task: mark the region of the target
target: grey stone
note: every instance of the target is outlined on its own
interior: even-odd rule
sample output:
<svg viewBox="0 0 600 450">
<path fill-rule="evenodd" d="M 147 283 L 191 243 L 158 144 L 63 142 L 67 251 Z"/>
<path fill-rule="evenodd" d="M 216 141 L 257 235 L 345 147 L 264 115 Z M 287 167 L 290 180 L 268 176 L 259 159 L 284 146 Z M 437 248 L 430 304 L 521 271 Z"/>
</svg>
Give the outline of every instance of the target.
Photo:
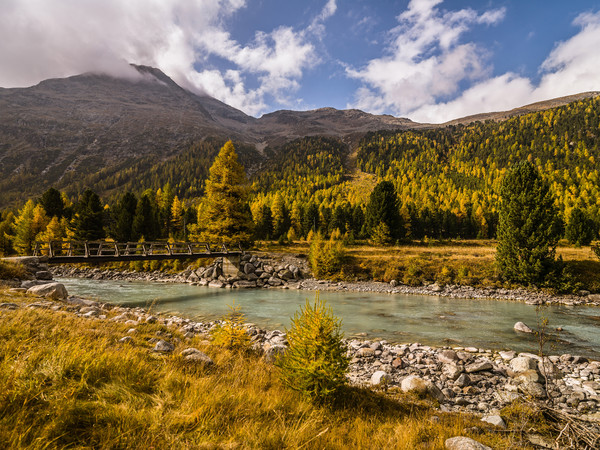
<svg viewBox="0 0 600 450">
<path fill-rule="evenodd" d="M 133 344 L 133 338 L 130 336 L 126 336 L 120 339 L 119 340 L 120 343 Z"/>
<path fill-rule="evenodd" d="M 156 344 L 153 350 L 156 352 L 165 353 L 170 353 L 174 351 L 175 347 L 174 345 L 164 340 L 159 340 Z"/>
<path fill-rule="evenodd" d="M 371 357 L 375 356 L 375 350 L 369 347 L 362 347 L 364 348 L 360 348 L 356 353 L 357 356 L 360 357 Z"/>
<path fill-rule="evenodd" d="M 0 309 L 16 310 L 18 307 L 18 305 L 14 303 L 0 303 Z"/>
<path fill-rule="evenodd" d="M 455 384 L 457 386 L 463 388 L 468 386 L 471 385 L 471 379 L 468 375 L 463 373 L 456 379 Z"/>
<path fill-rule="evenodd" d="M 243 270 L 245 274 L 249 274 L 254 273 L 256 269 L 254 265 L 250 263 L 245 263 L 243 267 Z"/>
<path fill-rule="evenodd" d="M 546 393 L 542 385 L 538 383 L 534 382 L 526 382 L 519 385 L 519 391 L 527 395 L 540 399 L 546 398 Z"/>
<path fill-rule="evenodd" d="M 27 291 L 28 294 L 30 294 L 42 297 L 49 298 L 56 300 L 68 299 L 68 293 L 64 285 L 60 283 L 54 282 L 52 283 L 47 283 L 42 285 L 34 286 L 30 287 Z"/>
<path fill-rule="evenodd" d="M 185 348 L 180 354 L 188 361 L 193 361 L 199 363 L 201 363 L 206 366 L 211 366 L 215 363 L 209 356 L 199 350 L 195 348 Z"/>
<path fill-rule="evenodd" d="M 507 361 L 509 361 L 516 357 L 516 352 L 511 350 L 512 351 L 503 351 L 499 352 L 500 357 L 504 360 Z"/>
<path fill-rule="evenodd" d="M 430 381 L 421 378 L 415 375 L 410 375 L 403 379 L 401 383 L 401 387 L 402 391 L 407 392 L 415 392 L 419 394 L 429 394 L 437 400 L 441 402 L 446 400 L 445 396 L 437 386 Z"/>
<path fill-rule="evenodd" d="M 208 287 L 215 288 L 224 288 L 225 284 L 221 281 L 216 280 L 208 283 Z"/>
<path fill-rule="evenodd" d="M 239 280 L 241 281 L 236 281 L 233 285 L 234 288 L 242 288 L 240 289 L 249 288 L 256 288 L 257 286 L 256 281 Z"/>
<path fill-rule="evenodd" d="M 525 333 L 533 333 L 533 330 L 528 326 L 522 322 L 516 322 L 513 328 L 516 332 L 517 331 Z"/>
<path fill-rule="evenodd" d="M 270 277 L 268 280 L 268 284 L 272 286 L 279 286 L 283 285 L 284 282 L 280 279 L 276 277 Z"/>
<path fill-rule="evenodd" d="M 294 279 L 294 275 L 293 274 L 290 270 L 286 269 L 278 273 L 278 276 L 283 279 L 288 281 Z"/>
<path fill-rule="evenodd" d="M 450 363 L 452 364 L 445 364 L 442 368 L 442 372 L 450 379 L 455 380 L 463 373 L 464 369 L 460 366 L 454 365 L 456 364 Z"/>
<path fill-rule="evenodd" d="M 275 360 L 278 356 L 284 354 L 287 349 L 287 347 L 283 345 L 268 345 L 266 346 L 265 347 L 265 356 L 266 360 L 271 362 Z"/>
<path fill-rule="evenodd" d="M 486 446 L 475 440 L 467 437 L 458 436 L 447 439 L 444 444 L 447 450 L 492 450 L 490 447 Z"/>
<path fill-rule="evenodd" d="M 486 416 L 485 416 L 481 419 L 482 421 L 504 429 L 508 428 L 505 422 L 500 415 L 488 415 Z"/>
<path fill-rule="evenodd" d="M 375 386 L 380 385 L 386 385 L 390 383 L 391 381 L 391 377 L 384 371 L 379 370 L 381 371 L 376 371 L 371 377 L 371 381 L 370 379 L 371 384 Z"/>
<path fill-rule="evenodd" d="M 510 362 L 510 367 L 513 371 L 517 373 L 522 372 L 529 370 L 537 370 L 537 361 L 532 358 L 525 356 L 518 356 L 520 357 L 513 358 Z"/>
<path fill-rule="evenodd" d="M 46 270 L 43 270 L 35 272 L 35 277 L 39 280 L 52 280 L 53 278 L 52 274 L 48 271 Z"/>
<path fill-rule="evenodd" d="M 493 366 L 490 361 L 486 360 L 482 360 L 465 366 L 465 371 L 468 373 L 474 373 L 476 372 L 492 370 Z"/>
<path fill-rule="evenodd" d="M 438 360 L 443 363 L 447 364 L 456 362 L 459 359 L 455 351 L 451 350 L 444 350 L 440 352 L 439 352 L 437 356 Z"/>
</svg>

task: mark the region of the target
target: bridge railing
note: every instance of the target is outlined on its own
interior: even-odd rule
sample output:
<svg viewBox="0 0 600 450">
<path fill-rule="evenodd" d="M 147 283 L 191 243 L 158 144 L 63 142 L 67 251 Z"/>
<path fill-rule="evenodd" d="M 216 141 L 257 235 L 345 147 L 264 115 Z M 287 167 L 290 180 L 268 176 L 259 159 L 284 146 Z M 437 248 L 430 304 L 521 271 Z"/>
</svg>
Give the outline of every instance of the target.
<svg viewBox="0 0 600 450">
<path fill-rule="evenodd" d="M 56 257 L 109 257 L 167 255 L 177 256 L 192 255 L 206 255 L 212 253 L 227 253 L 231 251 L 224 243 L 218 246 L 205 242 L 127 242 L 123 243 L 108 241 L 51 241 L 47 242 L 36 242 L 34 248 L 34 256 L 40 256 L 45 255 L 51 258 Z M 240 251 L 236 249 L 234 252 Z"/>
</svg>

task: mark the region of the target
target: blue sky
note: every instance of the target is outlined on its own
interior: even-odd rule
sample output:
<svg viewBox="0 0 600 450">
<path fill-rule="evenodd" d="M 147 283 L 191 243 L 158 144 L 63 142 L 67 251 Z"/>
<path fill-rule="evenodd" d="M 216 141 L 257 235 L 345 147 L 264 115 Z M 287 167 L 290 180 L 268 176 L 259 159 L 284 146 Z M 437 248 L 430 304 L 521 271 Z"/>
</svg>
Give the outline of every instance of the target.
<svg viewBox="0 0 600 450">
<path fill-rule="evenodd" d="M 87 71 L 98 71 L 127 76 L 127 61 L 159 67 L 181 85 L 196 92 L 205 93 L 257 117 L 277 109 L 352 108 L 410 118 L 422 122 L 441 122 L 470 114 L 508 109 L 532 102 L 600 88 L 600 6 L 597 1 L 507 0 L 406 0 L 400 1 L 378 0 L 127 0 L 2 0 L 0 10 L 0 87 L 29 86 L 46 78 L 72 75 Z"/>
</svg>

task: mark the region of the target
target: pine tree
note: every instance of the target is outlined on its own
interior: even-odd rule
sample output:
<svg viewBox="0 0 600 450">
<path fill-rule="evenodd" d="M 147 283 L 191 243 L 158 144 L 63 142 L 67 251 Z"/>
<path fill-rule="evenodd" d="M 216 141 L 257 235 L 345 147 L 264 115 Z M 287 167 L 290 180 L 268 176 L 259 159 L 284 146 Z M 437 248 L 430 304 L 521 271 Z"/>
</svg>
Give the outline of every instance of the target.
<svg viewBox="0 0 600 450">
<path fill-rule="evenodd" d="M 273 237 L 276 239 L 280 238 L 282 235 L 286 234 L 290 226 L 290 219 L 288 211 L 282 196 L 280 192 L 277 192 L 274 198 L 273 203 L 271 207 L 271 212 L 273 223 Z"/>
<path fill-rule="evenodd" d="M 90 189 L 86 189 L 82 195 L 76 207 L 76 212 L 74 220 L 74 232 L 76 240 L 96 240 L 104 238 L 105 235 L 103 227 L 103 223 L 104 209 L 97 194 Z"/>
<path fill-rule="evenodd" d="M 2 220 L 0 223 L 0 254 L 4 256 L 12 254 L 14 252 L 13 243 L 13 238 L 15 218 L 12 212 L 9 211 L 2 214 Z"/>
<path fill-rule="evenodd" d="M 137 203 L 135 213 L 132 224 L 132 240 L 138 240 L 142 238 L 146 241 L 152 241 L 158 238 L 159 234 L 159 226 L 155 202 L 152 201 L 151 196 L 153 193 L 144 192 Z"/>
<path fill-rule="evenodd" d="M 249 204 L 249 188 L 243 166 L 239 162 L 233 143 L 229 140 L 221 149 L 210 169 L 210 176 L 206 182 L 205 197 L 199 215 L 202 219 L 199 223 L 201 234 L 201 239 L 214 243 L 234 244 L 239 243 L 246 245 L 251 242 L 253 226 Z"/>
<path fill-rule="evenodd" d="M 389 181 L 382 181 L 376 185 L 370 196 L 365 215 L 365 223 L 368 234 L 372 236 L 381 224 L 385 224 L 389 231 L 390 238 L 395 239 L 402 238 L 404 234 L 401 219 L 399 212 L 398 201 L 394 185 Z"/>
<path fill-rule="evenodd" d="M 549 185 L 543 179 L 531 162 L 524 161 L 512 168 L 503 179 L 500 192 L 501 198 L 496 259 L 502 277 L 509 281 L 528 284 L 543 282 L 554 267 L 556 246 L 559 238 L 557 211 Z"/>
<path fill-rule="evenodd" d="M 35 231 L 33 229 L 33 223 L 35 204 L 32 200 L 28 200 L 21 210 L 15 220 L 14 228 L 15 232 L 14 245 L 18 253 L 22 255 L 30 254 L 32 250 L 36 235 Z"/>
<path fill-rule="evenodd" d="M 565 236 L 569 241 L 569 242 L 578 246 L 589 245 L 596 234 L 596 229 L 595 224 L 588 216 L 585 212 L 578 208 L 574 208 L 571 212 L 565 231 Z"/>
<path fill-rule="evenodd" d="M 184 226 L 184 210 L 183 203 L 179 199 L 177 195 L 173 199 L 171 209 L 171 217 L 172 231 L 174 236 L 181 237 Z"/>
<path fill-rule="evenodd" d="M 118 242 L 128 242 L 133 240 L 133 223 L 138 201 L 133 193 L 127 192 L 122 196 L 113 209 L 113 220 L 114 220 L 111 232 L 112 236 Z"/>
<path fill-rule="evenodd" d="M 65 213 L 65 205 L 61 193 L 56 189 L 51 187 L 41 196 L 40 202 L 49 218 L 55 217 L 62 218 Z"/>
</svg>

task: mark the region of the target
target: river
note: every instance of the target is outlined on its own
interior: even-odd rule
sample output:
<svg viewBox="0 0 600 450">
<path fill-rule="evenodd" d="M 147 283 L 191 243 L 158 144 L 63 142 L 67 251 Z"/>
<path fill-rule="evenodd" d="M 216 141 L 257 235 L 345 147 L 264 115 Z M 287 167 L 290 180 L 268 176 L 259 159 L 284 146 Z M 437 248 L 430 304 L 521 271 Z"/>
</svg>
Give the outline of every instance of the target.
<svg viewBox="0 0 600 450">
<path fill-rule="evenodd" d="M 539 345 L 535 336 L 514 332 L 513 325 L 519 320 L 536 329 L 543 319 L 547 319 L 552 338 L 544 347 L 545 354 L 569 353 L 600 359 L 600 309 L 592 307 L 549 306 L 540 308 L 522 303 L 493 300 L 470 300 L 428 296 L 343 292 L 322 292 L 320 297 L 328 302 L 336 316 L 341 318 L 346 337 L 360 337 L 366 339 L 383 339 L 398 343 L 419 342 L 426 345 L 439 346 L 445 345 L 538 352 Z M 199 320 L 210 320 L 222 317 L 232 304 L 240 306 L 248 321 L 267 329 L 283 329 L 290 325 L 290 318 L 308 299 L 313 300 L 316 293 L 309 291 L 270 289 L 233 290 L 167 283 L 103 281 L 74 278 L 63 278 L 58 280 L 66 286 L 70 294 L 125 306 L 140 306 L 162 312 L 168 312 Z M 563 328 L 561 332 L 554 331 L 558 327 Z"/>
</svg>

